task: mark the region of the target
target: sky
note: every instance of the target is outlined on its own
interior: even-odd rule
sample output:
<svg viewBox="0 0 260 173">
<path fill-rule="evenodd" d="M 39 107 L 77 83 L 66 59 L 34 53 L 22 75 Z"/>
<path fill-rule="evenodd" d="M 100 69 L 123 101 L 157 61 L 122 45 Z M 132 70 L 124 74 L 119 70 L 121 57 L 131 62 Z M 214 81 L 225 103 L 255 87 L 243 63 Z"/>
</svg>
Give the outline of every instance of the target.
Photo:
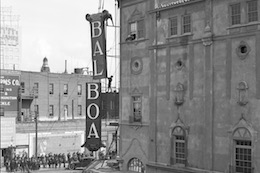
<svg viewBox="0 0 260 173">
<path fill-rule="evenodd" d="M 67 60 L 67 71 L 71 74 L 75 68 L 89 67 L 92 71 L 90 24 L 85 18 L 86 14 L 94 14 L 99 12 L 99 0 L 1 0 L 1 7 L 12 7 L 12 14 L 21 16 L 20 17 L 19 23 L 21 31 L 21 60 L 20 69 L 26 71 L 40 71 L 43 62 L 43 58 L 47 56 L 50 72 L 61 73 L 65 71 L 65 60 Z M 119 71 L 119 60 L 118 56 L 119 52 L 119 34 L 114 33 L 120 31 L 114 27 L 107 27 L 107 52 L 108 56 L 107 58 L 108 76 L 113 75 L 118 75 Z M 119 21 L 119 10 L 115 6 L 115 0 L 104 0 L 103 8 L 109 11 L 112 15 L 115 24 L 118 26 L 119 22 L 115 22 L 115 20 Z M 112 26 L 112 22 L 109 19 L 108 24 Z"/>
</svg>

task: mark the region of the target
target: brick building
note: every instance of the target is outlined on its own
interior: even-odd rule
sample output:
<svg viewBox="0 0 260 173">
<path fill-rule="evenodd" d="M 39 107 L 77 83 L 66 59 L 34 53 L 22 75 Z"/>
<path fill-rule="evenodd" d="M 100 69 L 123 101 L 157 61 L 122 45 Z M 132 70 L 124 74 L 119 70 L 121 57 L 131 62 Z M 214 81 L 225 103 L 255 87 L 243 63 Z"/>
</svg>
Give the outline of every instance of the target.
<svg viewBox="0 0 260 173">
<path fill-rule="evenodd" d="M 3 150 L 12 145 L 16 148 L 16 153 L 28 152 L 30 156 L 36 154 L 36 116 L 37 118 L 37 154 L 60 153 L 83 151 L 86 150 L 80 146 L 85 142 L 86 118 L 86 83 L 93 82 L 101 82 L 97 80 L 93 80 L 92 76 L 83 74 L 81 69 L 75 69 L 74 73 L 52 73 L 49 67 L 47 58 L 44 58 L 41 72 L 1 70 L 1 135 L 1 145 L 0 149 Z M 101 107 L 100 114 L 102 117 L 102 135 L 101 139 L 107 148 L 110 146 L 118 127 L 113 126 L 109 126 L 109 122 L 118 122 L 119 95 L 118 92 L 109 92 L 105 93 L 101 93 Z M 112 150 L 116 150 L 115 145 L 113 145 Z M 12 85 L 16 81 L 17 85 Z"/>
<path fill-rule="evenodd" d="M 84 151 L 84 148 L 79 147 L 85 142 L 85 134 L 86 100 L 86 83 L 91 82 L 100 82 L 98 81 L 94 81 L 90 75 L 83 75 L 80 70 L 75 70 L 76 73 L 69 74 L 65 73 L 51 73 L 47 63 L 47 59 L 44 59 L 43 63 L 42 72 L 35 72 L 21 71 L 21 75 L 20 79 L 21 83 L 21 100 L 20 105 L 21 109 L 21 113 L 18 117 L 17 130 L 17 141 L 16 145 L 23 150 L 24 146 L 30 146 L 28 151 L 31 155 L 35 153 L 35 116 L 38 116 L 38 153 L 63 152 L 65 153 L 69 152 Z M 102 141 L 109 147 L 116 129 L 116 127 L 109 127 L 106 119 L 109 118 L 109 121 L 113 120 L 117 121 L 118 117 L 118 105 L 118 93 L 101 93 L 102 100 L 101 115 L 103 117 L 102 126 Z"/>
<path fill-rule="evenodd" d="M 254 0 L 157 0 L 120 0 L 120 34 L 121 38 L 120 57 L 120 126 L 120 156 L 123 160 L 123 170 L 131 172 L 164 173 L 185 172 L 189 173 L 214 172 L 229 173 L 242 172 L 255 173 L 260 172 L 260 145 L 259 141 L 260 123 L 260 38 L 260 0 Z"/>
</svg>

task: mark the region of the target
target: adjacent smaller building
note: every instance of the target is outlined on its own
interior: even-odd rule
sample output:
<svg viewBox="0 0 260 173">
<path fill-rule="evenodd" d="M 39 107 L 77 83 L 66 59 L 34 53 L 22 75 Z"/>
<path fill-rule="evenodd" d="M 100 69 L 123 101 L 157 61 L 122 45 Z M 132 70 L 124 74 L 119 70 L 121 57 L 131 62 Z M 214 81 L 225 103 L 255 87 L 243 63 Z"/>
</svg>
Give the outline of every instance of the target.
<svg viewBox="0 0 260 173">
<path fill-rule="evenodd" d="M 21 71 L 5 70 L 6 74 L 13 73 L 17 74 L 16 77 L 9 75 L 10 81 L 17 79 L 19 84 L 13 97 L 17 98 L 15 103 L 14 110 L 6 111 L 1 102 L 1 111 L 5 117 L 1 117 L 1 123 L 8 124 L 8 140 L 5 142 L 5 146 L 1 145 L 1 149 L 5 150 L 12 145 L 16 148 L 16 153 L 21 154 L 25 152 L 31 156 L 36 154 L 38 155 L 52 153 L 82 152 L 87 150 L 81 147 L 85 140 L 86 118 L 86 83 L 93 82 L 101 82 L 98 80 L 93 80 L 92 76 L 83 74 L 81 70 L 75 70 L 72 74 L 64 73 L 52 73 L 49 68 L 47 58 L 44 58 L 41 72 Z M 118 126 L 110 126 L 109 124 L 114 122 L 118 123 L 118 99 L 119 95 L 118 92 L 108 92 L 106 93 L 101 93 L 101 103 L 102 129 L 101 140 L 107 149 L 117 150 L 116 145 L 111 145 L 114 140 L 117 133 Z M 6 89 L 6 84 L 1 84 L 1 97 Z M 7 75 L 3 76 L 1 72 L 1 83 L 4 83 L 7 79 Z M 12 121 L 8 123 L 5 122 L 12 117 Z M 1 143 L 4 138 L 1 134 Z M 11 140 L 10 136 L 13 136 Z"/>
</svg>

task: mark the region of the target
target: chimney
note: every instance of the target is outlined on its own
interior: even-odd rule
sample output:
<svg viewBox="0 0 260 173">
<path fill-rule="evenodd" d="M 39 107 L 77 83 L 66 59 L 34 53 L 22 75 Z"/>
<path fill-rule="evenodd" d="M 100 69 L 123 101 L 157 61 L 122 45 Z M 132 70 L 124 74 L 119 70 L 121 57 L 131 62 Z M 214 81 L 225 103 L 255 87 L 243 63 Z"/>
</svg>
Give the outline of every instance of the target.
<svg viewBox="0 0 260 173">
<path fill-rule="evenodd" d="M 67 60 L 65 60 L 65 72 L 63 73 L 67 74 L 68 73 L 67 70 Z"/>
</svg>

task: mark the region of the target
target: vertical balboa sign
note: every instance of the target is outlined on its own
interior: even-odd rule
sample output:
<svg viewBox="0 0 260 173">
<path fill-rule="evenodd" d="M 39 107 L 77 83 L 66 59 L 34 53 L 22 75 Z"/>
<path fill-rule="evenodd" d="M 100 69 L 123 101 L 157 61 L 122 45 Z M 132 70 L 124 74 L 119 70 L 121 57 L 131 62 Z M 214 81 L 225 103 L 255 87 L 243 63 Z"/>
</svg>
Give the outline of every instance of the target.
<svg viewBox="0 0 260 173">
<path fill-rule="evenodd" d="M 92 53 L 93 73 L 93 79 L 98 79 L 107 78 L 107 70 L 106 51 L 106 41 L 105 26 L 104 24 L 106 20 L 110 18 L 112 20 L 111 14 L 107 13 L 109 12 L 105 10 L 101 13 L 93 14 L 92 15 L 88 14 L 86 16 L 86 20 L 90 22 L 91 36 Z"/>
<path fill-rule="evenodd" d="M 86 86 L 86 140 L 83 146 L 87 148 L 88 148 L 89 151 L 96 151 L 100 148 L 101 144 L 101 126 L 100 107 L 100 99 L 101 87 L 101 83 L 87 83 Z"/>
</svg>

